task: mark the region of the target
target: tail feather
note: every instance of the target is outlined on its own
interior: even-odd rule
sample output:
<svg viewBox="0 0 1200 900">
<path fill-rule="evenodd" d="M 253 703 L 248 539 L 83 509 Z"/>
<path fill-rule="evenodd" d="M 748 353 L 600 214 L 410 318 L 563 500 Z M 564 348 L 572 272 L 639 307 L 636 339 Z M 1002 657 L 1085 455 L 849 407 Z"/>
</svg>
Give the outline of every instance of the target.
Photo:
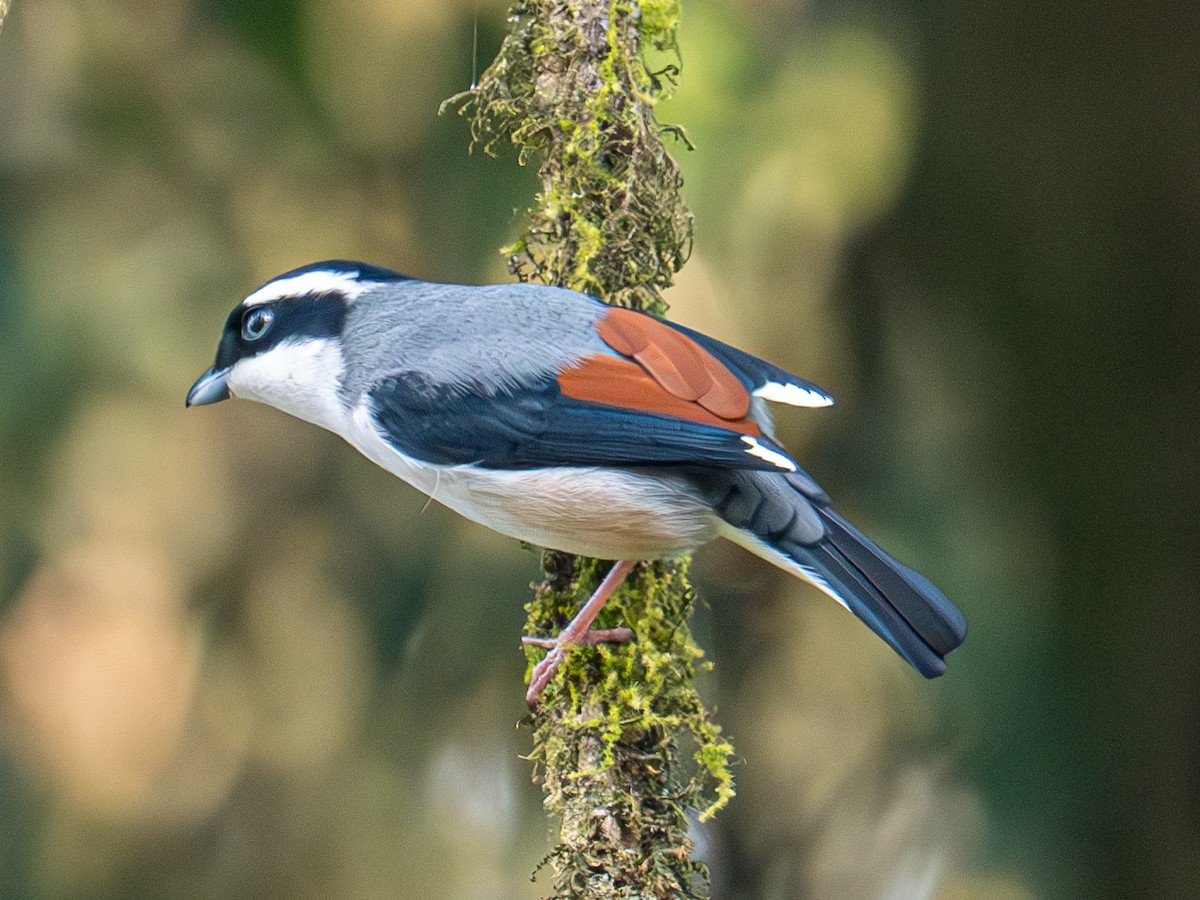
<svg viewBox="0 0 1200 900">
<path fill-rule="evenodd" d="M 945 672 L 945 656 L 964 641 L 967 627 L 961 612 L 928 579 L 894 559 L 833 509 L 825 496 L 772 472 L 736 472 L 715 492 L 721 499 L 713 505 L 730 525 L 727 536 L 756 554 L 814 584 L 852 612 L 925 677 L 933 678 Z"/>
<path fill-rule="evenodd" d="M 828 540 L 838 550 L 864 575 L 934 651 L 943 656 L 959 646 L 965 638 L 966 624 L 961 612 L 930 582 L 918 573 L 894 559 L 834 510 L 826 507 L 817 509 L 828 529 Z"/>
</svg>

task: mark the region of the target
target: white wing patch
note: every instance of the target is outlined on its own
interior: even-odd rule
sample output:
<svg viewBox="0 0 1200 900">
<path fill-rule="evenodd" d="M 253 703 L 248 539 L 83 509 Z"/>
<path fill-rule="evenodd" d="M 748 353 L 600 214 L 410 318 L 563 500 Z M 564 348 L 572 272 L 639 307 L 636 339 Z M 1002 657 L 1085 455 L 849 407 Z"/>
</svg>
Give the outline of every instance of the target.
<svg viewBox="0 0 1200 900">
<path fill-rule="evenodd" d="M 768 401 L 779 402 L 799 407 L 818 408 L 832 405 L 834 401 L 830 395 L 814 386 L 804 386 L 792 383 L 768 382 L 752 392 L 754 396 Z"/>
<path fill-rule="evenodd" d="M 762 445 L 753 436 L 744 436 L 740 439 L 748 445 L 746 452 L 758 458 L 771 463 L 781 469 L 791 472 L 797 471 L 797 467 L 794 462 L 785 455 Z"/>
<path fill-rule="evenodd" d="M 312 294 L 339 293 L 352 300 L 370 288 L 370 283 L 358 281 L 358 271 L 315 270 L 269 282 L 252 293 L 241 304 L 245 307 L 290 298 L 297 298 Z"/>
</svg>

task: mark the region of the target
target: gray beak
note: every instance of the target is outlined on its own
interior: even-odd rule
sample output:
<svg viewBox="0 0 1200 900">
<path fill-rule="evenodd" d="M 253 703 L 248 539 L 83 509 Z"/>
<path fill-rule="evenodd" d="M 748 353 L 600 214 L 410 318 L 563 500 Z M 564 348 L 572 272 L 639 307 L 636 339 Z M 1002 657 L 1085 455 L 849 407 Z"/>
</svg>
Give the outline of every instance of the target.
<svg viewBox="0 0 1200 900">
<path fill-rule="evenodd" d="M 214 366 L 204 373 L 195 383 L 188 392 L 185 403 L 187 407 L 209 405 L 228 399 L 231 395 L 228 386 L 229 368 L 218 368 Z"/>
</svg>

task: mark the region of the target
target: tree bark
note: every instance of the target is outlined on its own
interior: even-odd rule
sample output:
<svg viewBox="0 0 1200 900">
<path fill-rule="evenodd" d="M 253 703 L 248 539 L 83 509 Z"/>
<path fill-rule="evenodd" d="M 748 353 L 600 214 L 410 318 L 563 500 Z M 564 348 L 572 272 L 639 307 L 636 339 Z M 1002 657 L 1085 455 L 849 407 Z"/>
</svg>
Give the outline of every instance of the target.
<svg viewBox="0 0 1200 900">
<path fill-rule="evenodd" d="M 511 9 L 510 30 L 498 54 L 475 88 L 446 102 L 472 114 L 472 137 L 487 153 L 506 140 L 518 147 L 520 163 L 537 158 L 541 185 L 525 234 L 505 251 L 515 276 L 588 292 L 612 303 L 664 314 L 661 289 L 669 285 L 690 250 L 692 218 L 681 197 L 681 173 L 660 138 L 666 130 L 655 121 L 654 106 L 679 72 L 675 38 L 680 0 L 526 0 Z M 734 795 L 728 764 L 733 751 L 697 695 L 693 676 L 705 665 L 686 625 L 693 598 L 683 560 L 641 565 L 607 605 L 595 627 L 631 626 L 636 635 L 629 644 L 573 648 L 532 716 L 535 777 L 541 777 L 546 807 L 561 818 L 559 843 L 547 859 L 553 870 L 556 896 L 611 898 L 707 897 L 708 870 L 692 857 L 688 811 L 710 817 Z M 546 550 L 543 559 L 546 577 L 528 606 L 527 635 L 556 635 L 600 581 L 606 565 Z M 647 68 L 646 51 L 664 59 L 658 73 Z M 530 666 L 545 651 L 530 649 Z"/>
</svg>

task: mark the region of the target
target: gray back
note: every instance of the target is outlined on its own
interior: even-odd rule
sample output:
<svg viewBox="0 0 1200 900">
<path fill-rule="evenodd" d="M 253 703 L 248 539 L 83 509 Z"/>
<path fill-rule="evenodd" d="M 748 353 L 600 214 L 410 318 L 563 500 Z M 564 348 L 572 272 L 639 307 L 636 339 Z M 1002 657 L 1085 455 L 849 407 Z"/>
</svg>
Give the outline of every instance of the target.
<svg viewBox="0 0 1200 900">
<path fill-rule="evenodd" d="M 379 379 L 398 372 L 414 371 L 433 381 L 491 394 L 541 380 L 561 367 L 591 353 L 610 352 L 591 326 L 606 308 L 590 297 L 566 289 L 526 284 L 467 286 L 405 281 L 384 283 L 360 295 L 350 304 L 343 330 L 346 371 L 342 388 L 343 400 L 352 405 Z"/>
</svg>

